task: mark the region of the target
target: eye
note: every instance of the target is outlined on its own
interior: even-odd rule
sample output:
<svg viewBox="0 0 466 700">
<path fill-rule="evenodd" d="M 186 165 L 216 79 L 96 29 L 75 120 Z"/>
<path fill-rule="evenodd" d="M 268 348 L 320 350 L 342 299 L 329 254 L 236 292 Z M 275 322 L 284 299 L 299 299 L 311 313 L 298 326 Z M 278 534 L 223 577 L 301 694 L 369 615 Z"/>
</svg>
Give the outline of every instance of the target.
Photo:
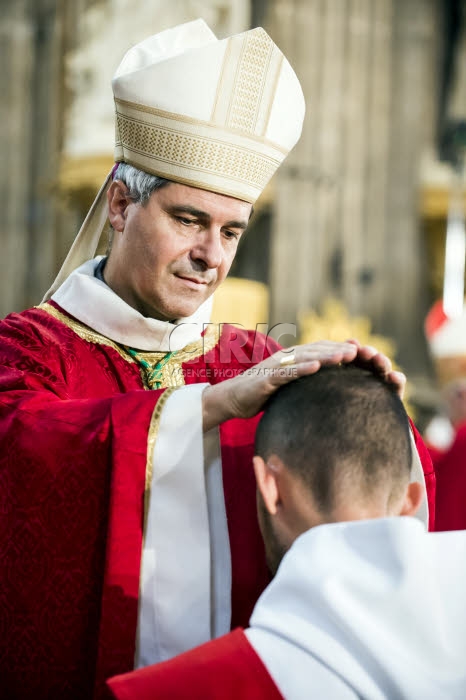
<svg viewBox="0 0 466 700">
<path fill-rule="evenodd" d="M 236 232 L 229 230 L 225 230 L 224 232 L 224 236 L 229 240 L 238 240 L 240 236 L 240 234 Z"/>
<path fill-rule="evenodd" d="M 186 226 L 191 225 L 195 223 L 195 221 L 196 220 L 181 216 L 177 216 L 176 219 L 178 221 L 182 224 Z"/>
</svg>

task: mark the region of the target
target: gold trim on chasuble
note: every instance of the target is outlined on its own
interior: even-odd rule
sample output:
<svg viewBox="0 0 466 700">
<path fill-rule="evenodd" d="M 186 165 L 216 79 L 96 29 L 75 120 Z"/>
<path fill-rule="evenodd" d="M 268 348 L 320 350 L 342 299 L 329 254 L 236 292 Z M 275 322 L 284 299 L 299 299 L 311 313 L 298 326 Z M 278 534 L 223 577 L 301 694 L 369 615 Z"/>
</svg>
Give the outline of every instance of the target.
<svg viewBox="0 0 466 700">
<path fill-rule="evenodd" d="M 97 344 L 106 345 L 112 348 L 124 359 L 131 363 L 135 362 L 122 347 L 104 336 L 98 333 L 89 327 L 61 312 L 49 303 L 42 303 L 34 308 L 45 312 L 60 321 L 74 332 L 78 336 L 88 342 Z"/>
<path fill-rule="evenodd" d="M 146 460 L 145 479 L 143 506 L 143 522 L 141 552 L 141 562 L 139 576 L 138 615 L 140 603 L 142 599 L 142 576 L 141 576 L 143 556 L 147 529 L 147 524 L 149 509 L 151 489 L 153 473 L 153 457 L 155 445 L 159 430 L 162 412 L 169 397 L 173 394 L 176 389 L 174 386 L 166 389 L 157 402 L 151 417 L 148 431 Z M 138 654 L 138 636 L 136 636 L 136 654 Z"/>
<path fill-rule="evenodd" d="M 63 323 L 81 338 L 88 342 L 108 346 L 115 350 L 123 359 L 132 364 L 138 364 L 144 388 L 149 389 L 177 388 L 185 385 L 182 365 L 190 360 L 194 360 L 213 349 L 219 340 L 217 324 L 208 324 L 203 337 L 187 345 L 179 351 L 163 352 L 134 351 L 130 353 L 126 346 L 118 344 L 80 322 L 64 314 L 48 303 L 44 303 L 34 308 L 42 310 Z M 156 365 L 160 364 L 167 355 L 169 356 L 154 380 L 152 370 Z"/>
<path fill-rule="evenodd" d="M 213 349 L 219 340 L 218 333 L 218 326 L 214 324 L 208 324 L 204 336 L 198 340 L 191 343 L 178 351 L 171 352 L 155 352 L 135 351 L 132 356 L 125 347 L 114 342 L 85 325 L 61 312 L 47 303 L 34 307 L 47 313 L 64 324 L 85 341 L 110 347 L 116 351 L 123 359 L 132 364 L 138 363 L 144 388 L 149 390 L 154 388 L 154 383 L 151 384 L 149 377 L 150 369 L 161 362 L 165 356 L 170 355 L 169 359 L 160 369 L 161 380 L 155 383 L 160 384 L 157 388 L 166 389 L 159 399 L 154 409 L 149 426 L 147 442 L 147 455 L 145 481 L 144 508 L 144 523 L 146 523 L 153 469 L 153 455 L 161 418 L 161 414 L 167 400 L 178 387 L 185 385 L 182 364 L 197 358 Z M 144 524 L 143 538 L 145 534 L 145 524 Z M 143 365 L 149 365 L 148 369 Z"/>
<path fill-rule="evenodd" d="M 190 360 L 194 360 L 213 349 L 219 340 L 218 325 L 214 324 L 208 324 L 203 337 L 187 345 L 179 351 L 173 351 L 165 364 L 160 368 L 161 386 L 156 388 L 176 388 L 185 385 L 184 377 L 182 369 L 182 365 Z M 141 373 L 143 370 L 142 363 L 147 364 L 153 367 L 161 362 L 166 355 L 171 353 L 159 352 L 136 351 L 133 355 L 136 361 L 140 360 Z M 150 376 L 150 370 L 145 372 L 145 379 L 148 384 L 149 388 L 154 388 L 154 383 L 158 379 L 152 380 Z"/>
<path fill-rule="evenodd" d="M 168 399 L 175 391 L 177 387 L 172 387 L 166 389 L 157 402 L 151 417 L 148 433 L 147 444 L 147 456 L 145 476 L 144 512 L 144 527 L 143 534 L 145 535 L 151 485 L 153 473 L 153 456 L 155 445 L 159 430 L 162 411 Z"/>
</svg>

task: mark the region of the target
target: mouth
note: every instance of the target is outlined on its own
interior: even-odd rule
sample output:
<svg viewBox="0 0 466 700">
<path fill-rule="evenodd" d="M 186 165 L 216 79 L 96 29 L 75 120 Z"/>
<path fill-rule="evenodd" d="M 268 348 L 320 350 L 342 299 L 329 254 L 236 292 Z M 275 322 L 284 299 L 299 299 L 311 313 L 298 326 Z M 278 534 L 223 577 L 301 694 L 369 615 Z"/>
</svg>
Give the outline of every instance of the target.
<svg viewBox="0 0 466 700">
<path fill-rule="evenodd" d="M 199 290 L 207 286 L 210 283 L 206 280 L 187 276 L 175 275 L 180 280 L 187 286 L 193 289 Z"/>
</svg>

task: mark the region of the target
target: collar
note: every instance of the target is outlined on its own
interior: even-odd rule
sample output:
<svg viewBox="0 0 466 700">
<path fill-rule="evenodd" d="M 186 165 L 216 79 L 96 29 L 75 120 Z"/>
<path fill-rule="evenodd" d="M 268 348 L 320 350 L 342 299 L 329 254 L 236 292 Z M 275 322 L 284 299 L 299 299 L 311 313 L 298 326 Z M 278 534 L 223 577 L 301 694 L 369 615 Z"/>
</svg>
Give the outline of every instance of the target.
<svg viewBox="0 0 466 700">
<path fill-rule="evenodd" d="M 172 323 L 145 317 L 125 302 L 101 279 L 96 276 L 96 271 L 103 259 L 102 255 L 88 261 L 72 272 L 65 281 L 53 295 L 52 299 L 65 311 L 94 330 L 117 343 L 148 352 L 159 351 L 166 352 L 180 350 L 190 343 L 200 339 L 205 327 L 209 323 L 212 305 L 212 297 L 206 300 L 192 316 L 179 319 Z"/>
</svg>

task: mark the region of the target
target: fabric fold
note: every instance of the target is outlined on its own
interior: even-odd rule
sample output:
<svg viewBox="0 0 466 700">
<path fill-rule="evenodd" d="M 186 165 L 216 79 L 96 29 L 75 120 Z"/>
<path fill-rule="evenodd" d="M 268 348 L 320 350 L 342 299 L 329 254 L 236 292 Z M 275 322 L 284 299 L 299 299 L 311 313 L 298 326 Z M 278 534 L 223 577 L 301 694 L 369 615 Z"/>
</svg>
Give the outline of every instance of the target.
<svg viewBox="0 0 466 700">
<path fill-rule="evenodd" d="M 148 509 L 141 572 L 141 590 L 135 668 L 168 659 L 229 630 L 231 579 L 227 565 L 226 574 L 219 571 L 230 558 L 229 542 L 223 498 L 219 444 L 213 435 L 209 436 L 210 448 L 205 455 L 202 425 L 202 392 L 207 384 L 198 384 L 174 391 L 167 401 L 163 409 L 153 455 L 153 472 Z M 213 555 L 221 552 L 221 561 L 213 567 Z M 215 606 L 216 601 L 222 601 L 219 610 Z M 206 463 L 207 456 L 211 463 Z"/>
</svg>

